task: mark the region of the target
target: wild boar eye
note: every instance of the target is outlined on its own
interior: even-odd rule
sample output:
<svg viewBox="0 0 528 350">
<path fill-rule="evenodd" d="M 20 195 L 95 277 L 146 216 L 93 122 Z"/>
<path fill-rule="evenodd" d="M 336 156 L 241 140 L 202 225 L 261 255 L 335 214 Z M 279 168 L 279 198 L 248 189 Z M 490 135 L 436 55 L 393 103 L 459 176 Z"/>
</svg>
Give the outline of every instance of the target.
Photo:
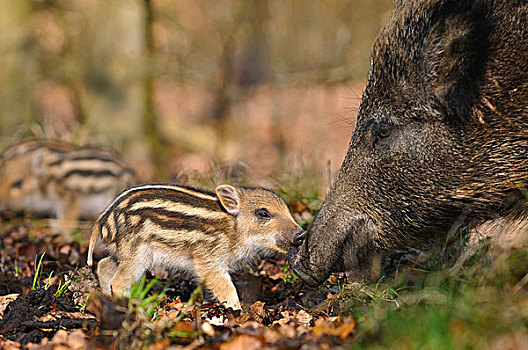
<svg viewBox="0 0 528 350">
<path fill-rule="evenodd" d="M 373 133 L 375 136 L 375 141 L 379 141 L 379 140 L 388 138 L 391 134 L 391 126 L 387 124 L 379 124 L 373 128 Z"/>
<path fill-rule="evenodd" d="M 270 219 L 271 217 L 271 215 L 268 210 L 264 208 L 260 208 L 260 209 L 255 210 L 255 216 L 259 218 L 260 219 Z"/>
<path fill-rule="evenodd" d="M 23 183 L 23 182 L 24 181 L 20 180 L 15 182 L 11 185 L 11 188 L 21 188 Z"/>
<path fill-rule="evenodd" d="M 381 127 L 379 132 L 378 135 L 381 138 L 385 138 L 391 135 L 391 129 L 386 125 L 385 125 Z"/>
</svg>

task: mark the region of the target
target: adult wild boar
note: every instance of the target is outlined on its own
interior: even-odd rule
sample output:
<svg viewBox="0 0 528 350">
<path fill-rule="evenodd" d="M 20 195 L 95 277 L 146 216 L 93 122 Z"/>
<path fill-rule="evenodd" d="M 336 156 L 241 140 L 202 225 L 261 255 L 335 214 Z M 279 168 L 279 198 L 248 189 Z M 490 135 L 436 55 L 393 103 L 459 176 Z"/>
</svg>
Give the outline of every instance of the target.
<svg viewBox="0 0 528 350">
<path fill-rule="evenodd" d="M 439 241 L 454 225 L 468 227 L 497 218 L 518 218 L 527 214 L 528 162 L 528 2 L 524 0 L 403 0 L 396 4 L 396 9 L 374 43 L 368 80 L 346 156 L 332 188 L 309 230 L 300 251 L 291 250 L 289 259 L 294 271 L 309 285 L 322 284 L 332 271 L 366 270 L 373 257 L 400 247 L 419 247 Z"/>
</svg>

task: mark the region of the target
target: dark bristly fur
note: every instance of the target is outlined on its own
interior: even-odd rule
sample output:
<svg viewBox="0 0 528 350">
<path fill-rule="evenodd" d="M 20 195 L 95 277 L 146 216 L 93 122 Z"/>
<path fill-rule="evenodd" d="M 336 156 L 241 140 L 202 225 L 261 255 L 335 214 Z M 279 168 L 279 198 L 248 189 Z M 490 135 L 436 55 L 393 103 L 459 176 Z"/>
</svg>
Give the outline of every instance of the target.
<svg viewBox="0 0 528 350">
<path fill-rule="evenodd" d="M 450 230 L 466 228 L 497 218 L 523 218 L 527 213 L 526 189 L 528 185 L 528 3 L 524 0 L 426 0 L 422 1 L 402 0 L 398 5 L 373 46 L 368 84 L 363 96 L 348 151 L 334 185 L 312 225 L 300 252 L 292 251 L 290 259 L 295 272 L 308 283 L 314 285 L 322 283 L 332 270 L 367 271 L 372 257 L 400 247 L 425 247 L 436 242 Z"/>
<path fill-rule="evenodd" d="M 159 183 L 135 186 L 121 193 L 99 217 L 92 232 L 87 261 L 91 266 L 94 246 L 100 236 L 110 248 L 113 254 L 99 262 L 97 271 L 103 291 L 109 294 L 127 293 L 132 283 L 138 280 L 145 271 L 160 267 L 172 270 L 186 270 L 204 280 L 207 286 L 219 300 L 234 308 L 240 308 L 237 293 L 227 273 L 246 262 L 250 262 L 273 251 L 285 252 L 293 245 L 294 237 L 302 231 L 293 219 L 284 201 L 272 191 L 260 188 L 220 185 L 213 193 L 174 184 Z M 257 215 L 265 209 L 270 217 L 262 217 Z"/>
</svg>

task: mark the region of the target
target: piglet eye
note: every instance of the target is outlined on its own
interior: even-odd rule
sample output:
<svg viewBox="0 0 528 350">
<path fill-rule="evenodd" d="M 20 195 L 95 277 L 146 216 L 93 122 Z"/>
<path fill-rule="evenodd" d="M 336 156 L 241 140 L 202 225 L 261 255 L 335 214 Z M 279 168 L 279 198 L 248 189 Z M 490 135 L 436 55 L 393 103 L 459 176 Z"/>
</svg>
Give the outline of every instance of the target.
<svg viewBox="0 0 528 350">
<path fill-rule="evenodd" d="M 24 181 L 20 180 L 15 182 L 11 185 L 11 188 L 21 188 L 23 183 L 23 182 Z"/>
<path fill-rule="evenodd" d="M 271 217 L 271 215 L 268 210 L 264 208 L 260 208 L 260 209 L 255 210 L 255 216 L 259 218 L 260 219 L 270 219 Z"/>
</svg>

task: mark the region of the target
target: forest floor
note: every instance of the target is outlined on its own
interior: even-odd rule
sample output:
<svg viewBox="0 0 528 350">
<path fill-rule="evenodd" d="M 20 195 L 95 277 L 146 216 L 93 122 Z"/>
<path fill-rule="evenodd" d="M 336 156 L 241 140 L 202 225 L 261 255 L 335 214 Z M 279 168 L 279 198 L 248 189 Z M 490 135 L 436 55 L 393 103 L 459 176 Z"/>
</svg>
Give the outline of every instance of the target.
<svg viewBox="0 0 528 350">
<path fill-rule="evenodd" d="M 207 300 L 207 292 L 184 276 L 150 276 L 132 288 L 131 299 L 114 299 L 100 294 L 94 270 L 85 265 L 88 228 L 76 233 L 75 242 L 65 243 L 62 237 L 51 233 L 46 220 L 2 219 L 0 226 L 0 347 L 4 349 L 139 349 L 258 349 L 263 348 L 286 349 L 370 348 L 379 349 L 528 349 L 528 244 L 508 250 L 495 248 L 490 239 L 458 242 L 455 248 L 444 247 L 431 254 L 402 252 L 381 263 L 381 277 L 368 281 L 356 280 L 345 274 L 333 275 L 324 285 L 314 289 L 308 288 L 289 270 L 285 256 L 278 256 L 245 268 L 234 277 L 243 306 L 243 311 L 234 311 Z M 309 224 L 319 203 L 318 199 L 288 198 L 294 217 L 304 225 Z M 104 255 L 104 249 L 97 249 L 96 260 Z"/>
</svg>

